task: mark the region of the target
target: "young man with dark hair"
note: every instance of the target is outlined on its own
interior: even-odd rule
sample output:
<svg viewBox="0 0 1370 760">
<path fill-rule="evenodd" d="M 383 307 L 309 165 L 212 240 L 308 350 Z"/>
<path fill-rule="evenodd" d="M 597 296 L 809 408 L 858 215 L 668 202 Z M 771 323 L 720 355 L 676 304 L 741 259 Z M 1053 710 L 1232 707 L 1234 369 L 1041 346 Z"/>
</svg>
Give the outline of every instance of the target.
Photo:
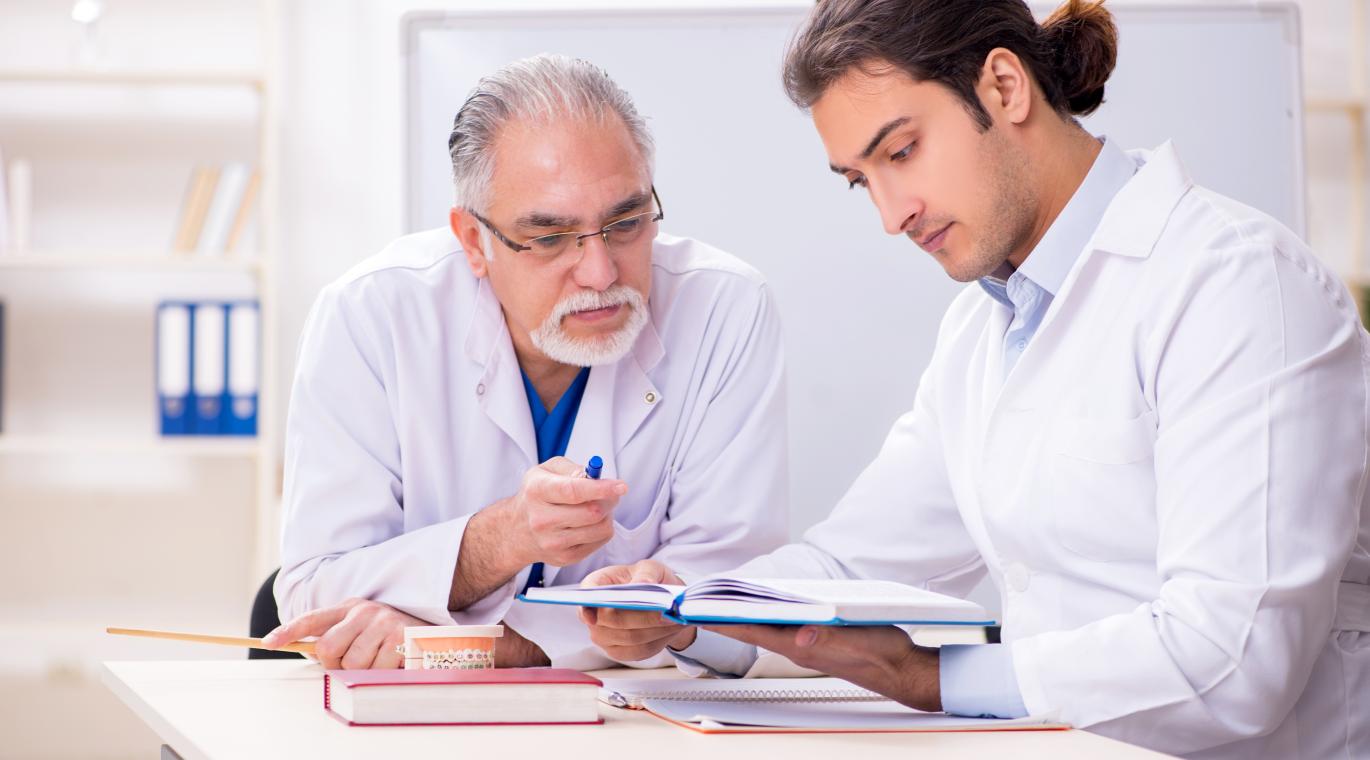
<svg viewBox="0 0 1370 760">
<path fill-rule="evenodd" d="M 646 613 L 584 612 L 595 642 L 619 656 L 643 656 L 669 646 L 686 669 L 742 674 L 760 646 L 922 709 L 1004 717 L 1050 713 L 1075 726 L 1164 751 L 1208 758 L 1370 758 L 1370 523 L 1367 517 L 1367 372 L 1370 344 L 1348 291 L 1294 234 L 1264 214 L 1193 184 L 1171 145 L 1131 153 L 1086 132 L 1074 117 L 1100 105 L 1118 44 L 1110 14 L 1097 3 L 1069 2 L 1039 27 L 1021 0 L 824 0 L 787 54 L 785 82 L 792 99 L 811 112 L 833 172 L 871 196 L 889 233 L 906 235 L 968 287 L 949 308 L 914 404 L 829 518 L 794 543 L 743 566 L 739 575 L 884 578 L 960 595 L 988 573 L 1003 594 L 1003 643 L 926 649 L 895 628 L 727 626 L 704 632 L 668 625 Z M 668 576 L 665 566 L 648 561 L 591 575 L 588 584 Z"/>
</svg>

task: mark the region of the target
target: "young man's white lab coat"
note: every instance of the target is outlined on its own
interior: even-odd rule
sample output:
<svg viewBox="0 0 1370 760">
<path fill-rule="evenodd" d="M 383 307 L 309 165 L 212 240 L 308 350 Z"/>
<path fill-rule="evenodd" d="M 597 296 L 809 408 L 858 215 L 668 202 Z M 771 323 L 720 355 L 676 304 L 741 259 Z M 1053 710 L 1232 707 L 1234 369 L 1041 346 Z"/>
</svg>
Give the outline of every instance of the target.
<svg viewBox="0 0 1370 760">
<path fill-rule="evenodd" d="M 1347 289 L 1293 234 L 1258 212 L 1195 186 L 1168 145 L 1131 155 L 1141 166 L 1112 202 L 1025 352 L 1005 378 L 1002 356 L 1009 311 L 973 284 L 950 307 L 912 410 L 896 423 L 882 450 L 829 517 L 796 543 L 748 566 L 756 575 L 887 578 L 954 594 L 966 593 L 987 571 L 1002 593 L 1003 635 L 1026 709 L 1158 750 L 1209 758 L 1366 758 L 1370 756 L 1370 518 L 1367 508 L 1367 384 L 1370 344 Z"/>
</svg>

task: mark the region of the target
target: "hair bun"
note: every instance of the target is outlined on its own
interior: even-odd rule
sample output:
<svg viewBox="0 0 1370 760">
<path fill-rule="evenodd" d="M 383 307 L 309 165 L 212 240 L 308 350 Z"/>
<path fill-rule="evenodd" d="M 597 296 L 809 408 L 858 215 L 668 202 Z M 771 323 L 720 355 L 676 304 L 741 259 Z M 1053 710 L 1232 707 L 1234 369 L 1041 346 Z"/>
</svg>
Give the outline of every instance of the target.
<svg viewBox="0 0 1370 760">
<path fill-rule="evenodd" d="M 1093 112 L 1103 103 L 1105 85 L 1115 67 L 1117 51 L 1117 29 L 1111 13 L 1103 7 L 1103 0 L 1069 0 L 1052 13 L 1041 26 L 1041 41 L 1049 52 L 1058 87 L 1071 114 L 1084 115 Z"/>
</svg>

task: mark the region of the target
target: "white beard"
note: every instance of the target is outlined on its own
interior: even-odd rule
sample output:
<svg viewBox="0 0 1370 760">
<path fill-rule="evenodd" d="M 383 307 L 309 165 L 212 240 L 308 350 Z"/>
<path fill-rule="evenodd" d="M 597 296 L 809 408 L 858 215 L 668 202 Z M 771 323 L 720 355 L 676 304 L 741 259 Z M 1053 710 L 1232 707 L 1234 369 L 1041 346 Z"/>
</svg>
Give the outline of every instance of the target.
<svg viewBox="0 0 1370 760">
<path fill-rule="evenodd" d="M 585 367 L 613 364 L 629 352 L 649 318 L 644 297 L 639 292 L 625 285 L 616 285 L 603 292 L 581 291 L 557 303 L 550 315 L 530 336 L 533 345 L 549 358 L 564 364 Z M 621 304 L 628 309 L 628 318 L 623 326 L 610 335 L 591 338 L 575 338 L 567 334 L 561 326 L 565 316 L 578 312 L 610 307 Z"/>
</svg>

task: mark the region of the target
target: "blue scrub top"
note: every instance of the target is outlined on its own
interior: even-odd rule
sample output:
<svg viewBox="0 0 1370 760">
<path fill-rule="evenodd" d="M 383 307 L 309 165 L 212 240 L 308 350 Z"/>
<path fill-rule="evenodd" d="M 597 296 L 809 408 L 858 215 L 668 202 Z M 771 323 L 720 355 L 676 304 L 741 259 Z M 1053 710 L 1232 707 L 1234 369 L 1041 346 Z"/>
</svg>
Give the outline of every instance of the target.
<svg viewBox="0 0 1370 760">
<path fill-rule="evenodd" d="M 565 454 L 588 379 L 590 367 L 581 370 L 552 410 L 548 411 L 544 406 L 528 376 L 521 369 L 521 374 L 530 409 L 536 439 L 539 463 Z M 524 591 L 533 586 L 541 586 L 543 578 L 543 563 L 535 563 L 531 569 Z"/>
</svg>

